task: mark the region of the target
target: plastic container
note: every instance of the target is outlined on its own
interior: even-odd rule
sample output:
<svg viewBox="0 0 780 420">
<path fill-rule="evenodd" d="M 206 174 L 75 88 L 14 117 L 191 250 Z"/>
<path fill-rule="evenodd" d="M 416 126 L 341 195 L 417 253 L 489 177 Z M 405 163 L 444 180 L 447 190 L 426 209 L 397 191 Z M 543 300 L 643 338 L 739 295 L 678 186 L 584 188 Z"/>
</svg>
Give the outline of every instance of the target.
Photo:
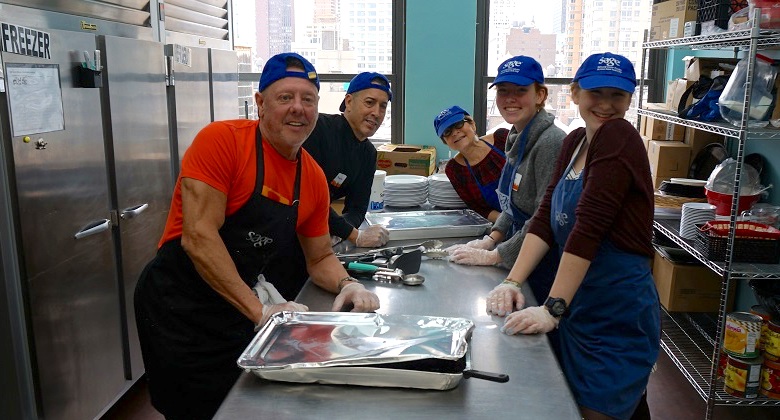
<svg viewBox="0 0 780 420">
<path fill-rule="evenodd" d="M 758 53 L 756 56 L 748 120 L 747 125 L 754 128 L 764 127 L 768 125 L 769 111 L 773 101 L 772 90 L 777 73 L 777 67 L 772 65 L 773 60 Z M 720 113 L 723 118 L 733 125 L 740 126 L 741 122 L 747 76 L 747 69 L 748 63 L 747 59 L 742 59 L 737 64 L 718 100 Z"/>
</svg>

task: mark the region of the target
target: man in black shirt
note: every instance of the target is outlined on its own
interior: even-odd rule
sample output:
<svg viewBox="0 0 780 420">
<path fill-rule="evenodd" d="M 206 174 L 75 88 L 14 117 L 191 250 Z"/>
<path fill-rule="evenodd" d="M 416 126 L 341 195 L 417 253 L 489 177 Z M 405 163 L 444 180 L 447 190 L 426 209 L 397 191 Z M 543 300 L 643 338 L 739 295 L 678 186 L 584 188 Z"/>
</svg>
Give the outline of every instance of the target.
<svg viewBox="0 0 780 420">
<path fill-rule="evenodd" d="M 363 230 L 356 229 L 363 223 L 369 202 L 370 192 L 376 166 L 376 149 L 368 138 L 374 135 L 384 120 L 387 107 L 392 95 L 388 79 L 379 73 L 365 72 L 359 74 L 352 79 L 340 108 L 341 114 L 320 114 L 315 128 L 303 146 L 321 166 L 329 182 L 331 202 L 344 197 L 344 208 L 341 215 L 331 208 L 329 220 L 330 235 L 349 240 L 360 247 L 369 247 L 382 246 L 388 241 L 389 232 L 381 226 L 375 225 Z"/>
</svg>

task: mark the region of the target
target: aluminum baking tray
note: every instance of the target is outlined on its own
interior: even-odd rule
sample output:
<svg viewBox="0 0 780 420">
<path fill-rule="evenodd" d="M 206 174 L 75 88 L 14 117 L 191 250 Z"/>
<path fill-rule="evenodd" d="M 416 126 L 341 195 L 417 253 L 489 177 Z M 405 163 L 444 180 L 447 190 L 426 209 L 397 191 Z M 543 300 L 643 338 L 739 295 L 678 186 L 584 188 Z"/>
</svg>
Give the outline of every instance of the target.
<svg viewBox="0 0 780 420">
<path fill-rule="evenodd" d="M 372 313 L 283 312 L 274 315 L 261 329 L 237 361 L 238 366 L 264 379 L 288 382 L 338 384 L 389 387 L 402 387 L 445 390 L 457 386 L 464 373 L 469 338 L 474 327 L 472 320 L 459 318 L 401 315 L 384 315 Z"/>
<path fill-rule="evenodd" d="M 427 210 L 403 212 L 366 213 L 366 222 L 369 226 L 378 224 L 384 226 L 389 232 L 389 240 L 423 239 L 480 236 L 490 229 L 491 222 L 472 210 L 468 209 L 461 209 L 457 210 Z"/>
</svg>

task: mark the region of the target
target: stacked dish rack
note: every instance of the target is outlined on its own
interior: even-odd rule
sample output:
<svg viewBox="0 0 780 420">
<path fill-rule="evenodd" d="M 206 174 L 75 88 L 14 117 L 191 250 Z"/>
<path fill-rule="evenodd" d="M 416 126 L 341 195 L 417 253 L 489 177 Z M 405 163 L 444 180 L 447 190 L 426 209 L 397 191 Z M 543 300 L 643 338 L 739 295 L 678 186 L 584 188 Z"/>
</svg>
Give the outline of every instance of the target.
<svg viewBox="0 0 780 420">
<path fill-rule="evenodd" d="M 780 129 L 748 129 L 745 117 L 748 113 L 754 65 L 754 59 L 749 62 L 741 126 L 736 127 L 726 123 L 709 123 L 683 119 L 669 113 L 638 109 L 638 115 L 726 136 L 737 151 L 736 159 L 739 163 L 735 175 L 735 187 L 733 192 L 729 234 L 724 261 L 712 261 L 695 249 L 695 242 L 680 237 L 678 220 L 654 220 L 655 228 L 722 277 L 720 305 L 717 314 L 677 313 L 662 311 L 662 348 L 707 404 L 706 418 L 711 419 L 715 405 L 767 405 L 780 406 L 780 400 L 769 399 L 761 395 L 755 399 L 738 398 L 723 391 L 723 381 L 717 378 L 718 355 L 721 351 L 726 312 L 731 282 L 755 279 L 780 279 L 780 265 L 740 263 L 734 261 L 735 228 L 737 220 L 737 206 L 740 189 L 740 178 L 745 155 L 745 144 L 749 137 L 753 141 L 780 139 Z M 676 48 L 745 51 L 748 57 L 755 57 L 757 50 L 780 46 L 780 33 L 759 29 L 760 10 L 756 10 L 752 19 L 752 29 L 711 35 L 647 42 L 643 42 L 642 69 L 646 68 L 645 57 L 648 49 L 672 49 Z M 639 99 L 640 109 L 643 99 L 644 79 L 640 76 Z"/>
</svg>

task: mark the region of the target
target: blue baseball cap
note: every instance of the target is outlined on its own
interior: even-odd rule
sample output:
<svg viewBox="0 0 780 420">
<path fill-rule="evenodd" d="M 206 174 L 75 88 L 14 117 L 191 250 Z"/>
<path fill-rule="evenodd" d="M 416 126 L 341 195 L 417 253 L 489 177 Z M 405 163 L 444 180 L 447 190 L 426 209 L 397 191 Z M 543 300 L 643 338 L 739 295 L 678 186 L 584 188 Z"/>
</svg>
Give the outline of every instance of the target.
<svg viewBox="0 0 780 420">
<path fill-rule="evenodd" d="M 463 120 L 465 117 L 470 115 L 469 113 L 460 107 L 455 105 L 445 109 L 438 114 L 434 119 L 433 124 L 437 134 L 437 136 L 441 138 L 443 134 L 449 127 L 458 122 Z"/>
<path fill-rule="evenodd" d="M 498 83 L 507 82 L 522 86 L 527 86 L 536 82 L 542 84 L 544 83 L 544 76 L 541 65 L 533 58 L 526 56 L 515 56 L 504 61 L 498 68 L 498 74 L 494 81 L 489 87 L 490 89 Z"/>
<path fill-rule="evenodd" d="M 577 83 L 584 89 L 609 88 L 616 88 L 633 94 L 636 87 L 636 77 L 633 65 L 629 59 L 621 55 L 604 52 L 590 55 L 582 64 L 577 71 L 572 81 Z"/>
<path fill-rule="evenodd" d="M 295 77 L 305 79 L 311 81 L 319 92 L 320 86 L 318 75 L 313 65 L 307 60 L 298 54 L 290 52 L 277 54 L 271 57 L 265 64 L 260 77 L 258 89 L 261 92 L 273 83 L 283 78 L 290 77 Z M 290 71 L 286 70 L 292 65 L 302 66 L 304 70 L 303 72 L 297 69 Z"/>
<path fill-rule="evenodd" d="M 388 94 L 388 101 L 392 100 L 392 94 L 389 80 L 382 74 L 374 72 L 363 72 L 355 76 L 350 82 L 346 94 L 351 94 L 363 90 L 372 88 L 382 90 Z M 345 111 L 346 107 L 345 100 L 343 100 L 339 108 L 340 111 Z"/>
</svg>

